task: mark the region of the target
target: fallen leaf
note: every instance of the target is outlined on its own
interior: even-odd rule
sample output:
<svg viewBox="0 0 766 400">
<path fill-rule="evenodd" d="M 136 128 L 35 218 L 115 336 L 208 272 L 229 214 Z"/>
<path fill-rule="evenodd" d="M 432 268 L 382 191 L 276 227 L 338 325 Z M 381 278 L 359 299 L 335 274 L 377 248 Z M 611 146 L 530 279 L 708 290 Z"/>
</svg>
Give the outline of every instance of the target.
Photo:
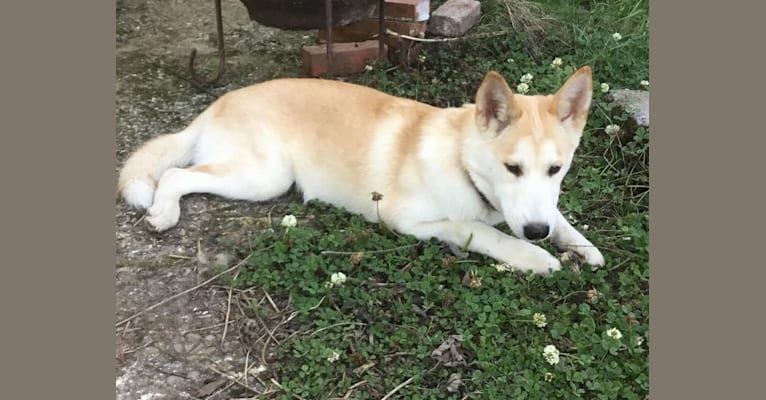
<svg viewBox="0 0 766 400">
<path fill-rule="evenodd" d="M 431 358 L 432 358 L 440 362 L 447 367 L 452 367 L 462 365 L 467 365 L 466 361 L 461 351 L 463 339 L 462 335 L 450 335 L 440 346 L 431 353 Z"/>
<path fill-rule="evenodd" d="M 463 383 L 461 378 L 461 374 L 458 372 L 450 375 L 447 382 L 446 389 L 449 393 L 454 393 L 458 392 L 460 387 Z"/>
</svg>

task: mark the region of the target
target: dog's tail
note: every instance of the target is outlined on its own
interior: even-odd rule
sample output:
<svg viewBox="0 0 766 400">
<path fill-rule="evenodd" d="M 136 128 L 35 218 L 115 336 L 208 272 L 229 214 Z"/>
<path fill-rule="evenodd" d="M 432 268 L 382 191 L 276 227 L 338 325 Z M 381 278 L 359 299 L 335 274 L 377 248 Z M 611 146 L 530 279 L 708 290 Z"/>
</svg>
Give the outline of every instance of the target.
<svg viewBox="0 0 766 400">
<path fill-rule="evenodd" d="M 118 191 L 129 205 L 139 208 L 149 208 L 153 202 L 154 192 L 161 175 L 168 169 L 174 167 L 184 167 L 192 162 L 194 151 L 199 135 L 199 123 L 192 123 L 189 127 L 177 133 L 158 136 L 145 143 L 127 159 L 123 166 L 118 179 Z"/>
</svg>

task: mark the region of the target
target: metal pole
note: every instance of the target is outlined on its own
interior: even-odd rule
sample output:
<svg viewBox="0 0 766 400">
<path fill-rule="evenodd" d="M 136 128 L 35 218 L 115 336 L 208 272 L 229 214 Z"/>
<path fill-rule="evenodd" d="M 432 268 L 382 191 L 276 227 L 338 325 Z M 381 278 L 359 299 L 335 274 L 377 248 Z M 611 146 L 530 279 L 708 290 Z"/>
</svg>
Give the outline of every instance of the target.
<svg viewBox="0 0 766 400">
<path fill-rule="evenodd" d="M 326 45 L 327 65 L 327 69 L 328 75 L 333 76 L 333 67 L 332 63 L 333 49 L 332 51 L 333 43 L 333 34 L 332 30 L 333 26 L 332 5 L 332 0 L 325 0 L 325 9 L 326 23 L 327 41 Z"/>
</svg>

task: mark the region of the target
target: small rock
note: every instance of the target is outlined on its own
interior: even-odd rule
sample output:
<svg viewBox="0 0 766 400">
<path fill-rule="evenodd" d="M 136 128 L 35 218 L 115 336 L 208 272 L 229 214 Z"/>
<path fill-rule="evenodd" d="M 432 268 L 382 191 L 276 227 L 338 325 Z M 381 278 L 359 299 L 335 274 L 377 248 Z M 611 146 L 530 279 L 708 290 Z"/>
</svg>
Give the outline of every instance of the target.
<svg viewBox="0 0 766 400">
<path fill-rule="evenodd" d="M 180 386 L 184 381 L 184 378 L 178 376 L 172 375 L 171 375 L 166 378 L 166 383 L 171 386 L 174 387 Z"/>
<path fill-rule="evenodd" d="M 185 352 L 185 350 L 183 344 L 179 341 L 177 341 L 173 343 L 172 347 L 175 352 L 181 354 Z"/>
<path fill-rule="evenodd" d="M 187 341 L 188 341 L 191 343 L 196 343 L 200 341 L 201 341 L 202 337 L 199 335 L 194 333 L 190 333 L 185 336 Z"/>
<path fill-rule="evenodd" d="M 625 110 L 636 123 L 641 126 L 648 127 L 649 125 L 649 92 L 642 90 L 618 89 L 610 92 L 609 94 L 615 105 Z"/>
<path fill-rule="evenodd" d="M 429 22 L 428 31 L 437 35 L 449 37 L 458 37 L 463 35 L 479 21 L 481 5 L 479 1 L 473 0 L 449 0 L 434 11 Z"/>
</svg>

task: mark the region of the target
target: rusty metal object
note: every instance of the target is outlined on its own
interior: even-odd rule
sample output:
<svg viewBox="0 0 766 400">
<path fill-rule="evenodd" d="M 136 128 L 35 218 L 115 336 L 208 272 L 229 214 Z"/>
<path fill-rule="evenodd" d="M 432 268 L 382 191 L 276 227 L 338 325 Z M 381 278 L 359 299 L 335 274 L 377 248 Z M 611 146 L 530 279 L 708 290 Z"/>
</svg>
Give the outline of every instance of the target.
<svg viewBox="0 0 766 400">
<path fill-rule="evenodd" d="M 225 53 L 223 37 L 222 12 L 221 7 L 221 0 L 215 0 L 215 6 L 218 42 L 219 67 L 216 75 L 212 80 L 204 82 L 200 80 L 194 68 L 194 63 L 196 56 L 197 49 L 192 49 L 189 61 L 189 68 L 191 76 L 191 82 L 200 87 L 211 85 L 218 81 L 222 77 L 225 70 Z"/>
<path fill-rule="evenodd" d="M 276 28 L 290 30 L 304 30 L 319 29 L 325 27 L 327 20 L 326 16 L 330 15 L 334 26 L 344 26 L 373 16 L 377 0 L 332 0 L 332 11 L 327 13 L 325 0 L 241 0 L 247 9 L 250 19 L 264 25 Z"/>
<path fill-rule="evenodd" d="M 378 35 L 379 43 L 379 56 L 378 63 L 380 64 L 384 57 L 384 43 L 386 35 L 385 14 L 385 0 L 379 0 L 379 4 L 378 6 L 379 10 L 378 15 L 379 13 L 379 31 Z"/>
<path fill-rule="evenodd" d="M 240 0 L 247 9 L 250 19 L 263 25 L 286 30 L 306 30 L 324 28 L 328 31 L 327 44 L 327 53 L 328 73 L 332 76 L 332 49 L 333 45 L 332 28 L 351 24 L 372 17 L 377 6 L 380 10 L 379 15 L 379 61 L 384 58 L 384 42 L 385 36 L 384 11 L 384 0 Z M 208 81 L 202 81 L 195 71 L 194 66 L 197 50 L 193 48 L 189 60 L 189 67 L 192 83 L 200 88 L 211 85 L 220 80 L 225 70 L 225 48 L 224 48 L 221 0 L 215 0 L 219 65 L 218 71 L 214 78 Z"/>
<path fill-rule="evenodd" d="M 333 26 L 333 4 L 332 0 L 325 0 L 325 28 L 327 31 L 326 54 L 327 60 L 327 74 L 331 76 L 333 75 L 333 34 L 332 30 Z"/>
</svg>

